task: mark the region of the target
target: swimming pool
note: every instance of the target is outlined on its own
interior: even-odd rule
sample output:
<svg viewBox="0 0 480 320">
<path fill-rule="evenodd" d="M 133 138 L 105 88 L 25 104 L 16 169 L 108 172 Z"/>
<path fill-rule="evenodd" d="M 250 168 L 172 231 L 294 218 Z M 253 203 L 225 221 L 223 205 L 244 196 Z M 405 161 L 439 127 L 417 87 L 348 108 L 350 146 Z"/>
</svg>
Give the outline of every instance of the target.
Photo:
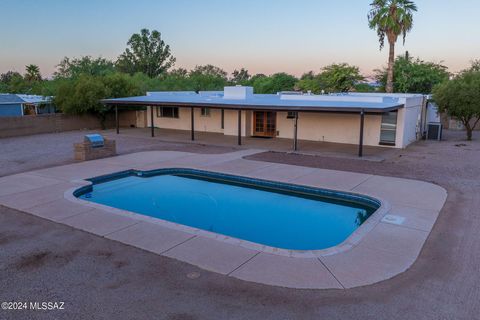
<svg viewBox="0 0 480 320">
<path fill-rule="evenodd" d="M 83 187 L 74 192 L 75 196 L 81 199 L 199 229 L 277 248 L 295 250 L 320 250 L 338 245 L 346 239 L 380 207 L 380 202 L 372 198 L 348 193 L 223 174 L 191 169 L 161 169 L 145 172 L 132 170 L 90 179 L 93 185 Z"/>
</svg>

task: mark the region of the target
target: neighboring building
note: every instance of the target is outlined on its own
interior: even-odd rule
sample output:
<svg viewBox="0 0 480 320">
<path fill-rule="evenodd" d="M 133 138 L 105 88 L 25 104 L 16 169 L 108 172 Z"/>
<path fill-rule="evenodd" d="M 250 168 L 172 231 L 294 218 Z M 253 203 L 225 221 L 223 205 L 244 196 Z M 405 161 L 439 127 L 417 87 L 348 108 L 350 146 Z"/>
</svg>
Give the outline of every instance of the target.
<svg viewBox="0 0 480 320">
<path fill-rule="evenodd" d="M 224 91 L 214 92 L 150 92 L 145 96 L 102 100 L 106 104 L 116 106 L 132 106 L 147 107 L 147 111 L 137 111 L 137 127 L 151 126 L 179 130 L 191 130 L 194 139 L 194 131 L 214 132 L 226 135 L 237 135 L 241 144 L 241 137 L 251 136 L 308 140 L 360 145 L 359 154 L 363 145 L 402 148 L 419 139 L 425 131 L 426 121 L 426 96 L 414 94 L 349 93 L 322 95 L 281 93 L 277 94 L 254 94 L 252 87 L 225 87 Z"/>
<path fill-rule="evenodd" d="M 48 113 L 55 113 L 55 109 L 53 105 L 50 97 L 45 97 L 36 95 L 16 94 L 0 94 L 0 116 L 13 116 L 34 115 Z"/>
</svg>

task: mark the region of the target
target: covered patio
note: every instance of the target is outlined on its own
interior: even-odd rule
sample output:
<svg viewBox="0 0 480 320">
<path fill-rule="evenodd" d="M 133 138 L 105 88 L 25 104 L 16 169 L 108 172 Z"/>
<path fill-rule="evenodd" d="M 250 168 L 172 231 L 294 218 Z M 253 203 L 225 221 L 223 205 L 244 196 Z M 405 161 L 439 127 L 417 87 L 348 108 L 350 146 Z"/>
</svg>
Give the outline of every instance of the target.
<svg viewBox="0 0 480 320">
<path fill-rule="evenodd" d="M 276 138 L 270 139 L 266 138 L 248 137 L 242 137 L 242 146 L 236 145 L 237 137 L 218 133 L 195 131 L 195 140 L 191 141 L 191 132 L 184 130 L 178 130 L 154 128 L 154 138 L 148 136 L 151 134 L 151 128 L 122 128 L 119 129 L 118 135 L 135 138 L 146 139 L 153 139 L 166 142 L 175 143 L 188 143 L 224 147 L 246 148 L 280 152 L 294 152 L 300 154 L 307 154 L 311 155 L 359 159 L 355 154 L 358 149 L 358 145 L 325 142 L 321 142 L 302 140 L 298 140 L 298 151 L 292 151 L 292 139 Z M 364 146 L 362 159 L 372 161 L 381 161 L 392 156 L 391 155 L 400 151 L 396 149 L 380 147 Z M 117 130 L 110 130 L 106 135 L 114 139 L 117 134 Z"/>
<path fill-rule="evenodd" d="M 303 119 L 310 119 L 310 130 L 316 130 L 320 123 L 311 121 L 312 117 L 316 115 L 348 115 L 352 123 L 339 122 L 335 124 L 335 134 L 339 137 L 345 134 L 345 130 L 351 130 L 354 126 L 359 134 L 354 131 L 346 146 L 340 147 L 345 150 L 350 150 L 362 158 L 368 149 L 364 145 L 366 118 L 370 115 L 380 115 L 399 110 L 405 105 L 396 99 L 387 99 L 380 97 L 349 97 L 340 95 L 336 96 L 291 95 L 285 94 L 269 95 L 253 94 L 253 87 L 225 87 L 225 92 L 158 92 L 150 93 L 145 96 L 110 99 L 105 99 L 101 102 L 114 108 L 116 121 L 116 133 L 120 132 L 119 110 L 126 108 L 146 108 L 149 119 L 146 124 L 150 129 L 150 134 L 153 138 L 157 133 L 157 127 L 154 119 L 159 117 L 159 110 L 168 109 L 177 109 L 168 113 L 170 118 L 182 118 L 181 127 L 174 126 L 167 127 L 184 131 L 189 131 L 189 140 L 194 141 L 207 137 L 200 137 L 200 131 L 196 126 L 196 118 L 195 114 L 202 113 L 204 109 L 211 109 L 221 113 L 217 121 L 221 124 L 221 130 L 228 129 L 228 133 L 225 132 L 222 141 L 228 141 L 239 146 L 246 143 L 251 143 L 253 148 L 259 138 L 253 138 L 245 126 L 248 121 L 247 115 L 260 113 L 269 114 L 284 113 L 291 121 L 291 139 L 277 137 L 278 131 L 271 129 L 269 143 L 270 149 L 275 145 L 283 145 L 290 144 L 290 150 L 297 151 L 301 143 L 302 150 L 307 151 L 309 146 L 319 146 L 317 141 L 326 141 L 304 134 L 305 143 L 299 139 L 299 127 L 304 126 Z M 228 111 L 229 121 L 228 126 L 223 123 Z M 209 130 L 205 128 L 204 133 L 207 131 L 215 137 L 215 130 Z M 322 147 L 333 143 L 321 142 Z M 358 140 L 354 151 L 351 146 Z M 179 117 L 179 109 L 184 111 Z"/>
</svg>

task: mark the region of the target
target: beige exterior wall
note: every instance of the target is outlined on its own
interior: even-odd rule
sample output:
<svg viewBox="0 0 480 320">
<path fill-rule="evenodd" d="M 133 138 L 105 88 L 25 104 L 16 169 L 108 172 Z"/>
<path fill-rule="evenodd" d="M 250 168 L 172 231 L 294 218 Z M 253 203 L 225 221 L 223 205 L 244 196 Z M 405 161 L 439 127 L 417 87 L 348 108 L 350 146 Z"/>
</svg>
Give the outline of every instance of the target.
<svg viewBox="0 0 480 320">
<path fill-rule="evenodd" d="M 316 113 L 300 112 L 298 123 L 298 139 L 303 140 L 338 143 L 353 144 L 359 144 L 360 114 L 324 113 Z M 224 110 L 224 129 L 221 128 L 221 109 L 210 109 L 210 117 L 200 116 L 200 108 L 195 108 L 195 131 L 223 133 L 227 135 L 237 136 L 238 130 L 238 110 Z M 157 113 L 154 108 L 154 126 L 161 128 L 183 130 L 191 130 L 191 109 L 179 107 L 179 118 L 165 118 L 157 117 Z M 382 115 L 366 114 L 364 129 L 364 145 L 379 146 Z M 294 134 L 293 119 L 287 119 L 287 112 L 277 112 L 277 126 L 278 137 L 292 139 Z M 396 143 L 397 148 L 405 147 L 407 142 L 404 133 L 405 109 L 400 109 L 398 113 Z M 251 136 L 253 132 L 253 111 L 242 111 L 242 136 Z M 150 125 L 150 109 L 148 109 L 146 125 Z"/>
<path fill-rule="evenodd" d="M 224 113 L 225 127 L 224 131 L 223 131 L 225 135 L 231 135 L 238 136 L 238 111 L 234 110 L 225 110 Z M 242 136 L 251 136 L 252 132 L 252 111 L 242 111 L 241 123 L 242 127 Z"/>
<path fill-rule="evenodd" d="M 236 136 L 238 133 L 238 111 L 234 110 L 224 110 L 224 125 L 225 129 L 221 129 L 221 109 L 210 109 L 210 116 L 201 116 L 201 108 L 194 108 L 194 119 L 195 131 L 204 132 L 210 132 L 223 133 L 226 135 L 232 135 Z M 157 117 L 157 113 L 154 106 L 154 126 L 159 128 L 183 130 L 191 130 L 191 108 L 179 108 L 179 118 L 167 118 Z M 251 112 L 247 111 L 242 111 L 242 136 L 251 135 Z M 141 121 L 137 121 L 137 127 L 145 127 L 149 126 L 151 122 L 150 117 L 150 107 L 148 107 L 147 114 L 147 120 L 145 124 Z"/>
<path fill-rule="evenodd" d="M 322 113 L 299 113 L 298 124 L 298 139 L 303 140 L 352 144 L 359 144 L 360 120 L 360 114 Z M 378 146 L 380 137 L 381 115 L 369 115 L 365 115 L 364 132 L 364 145 Z M 277 129 L 279 137 L 292 139 L 294 134 L 294 119 L 287 119 L 287 112 L 277 112 Z"/>
<path fill-rule="evenodd" d="M 140 128 L 144 128 L 148 126 L 147 111 L 145 110 L 140 110 L 136 111 L 136 126 Z"/>
<path fill-rule="evenodd" d="M 191 130 L 191 108 L 179 108 L 179 118 L 168 118 L 158 117 L 156 109 L 154 106 L 154 126 L 159 128 L 183 130 Z M 214 132 L 222 133 L 224 129 L 221 129 L 221 110 L 214 109 L 210 109 L 210 116 L 201 116 L 201 108 L 194 108 L 194 119 L 195 131 Z M 147 111 L 147 124 L 150 125 L 150 106 Z"/>
</svg>

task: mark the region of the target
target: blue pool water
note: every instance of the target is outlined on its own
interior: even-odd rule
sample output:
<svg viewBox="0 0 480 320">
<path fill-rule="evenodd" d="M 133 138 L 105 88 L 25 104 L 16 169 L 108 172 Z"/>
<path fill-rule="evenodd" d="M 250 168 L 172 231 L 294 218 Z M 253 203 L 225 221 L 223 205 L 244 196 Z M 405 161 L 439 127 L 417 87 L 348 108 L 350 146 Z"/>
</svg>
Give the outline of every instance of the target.
<svg viewBox="0 0 480 320">
<path fill-rule="evenodd" d="M 269 182 L 186 169 L 159 170 L 152 174 L 140 176 L 141 173 L 134 171 L 115 177 L 92 179 L 94 187 L 85 187 L 77 191 L 75 195 L 82 199 L 197 228 L 278 248 L 301 250 L 317 250 L 334 246 L 342 242 L 370 216 L 379 207 L 375 200 L 324 190 Z"/>
</svg>

